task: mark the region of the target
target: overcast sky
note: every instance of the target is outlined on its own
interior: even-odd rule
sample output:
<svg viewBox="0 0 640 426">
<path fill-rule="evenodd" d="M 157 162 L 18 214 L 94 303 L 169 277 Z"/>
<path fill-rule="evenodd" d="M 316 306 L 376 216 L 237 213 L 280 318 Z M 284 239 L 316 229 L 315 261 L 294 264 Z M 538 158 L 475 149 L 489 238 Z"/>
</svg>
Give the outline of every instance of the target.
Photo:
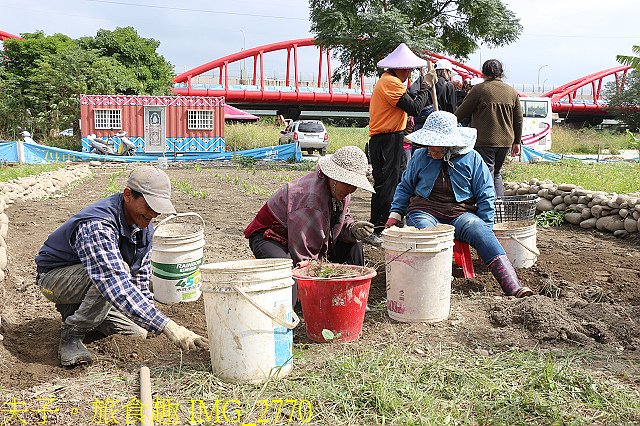
<svg viewBox="0 0 640 426">
<path fill-rule="evenodd" d="M 243 49 L 285 40 L 311 37 L 307 0 L 181 0 L 0 0 L 0 29 L 15 34 L 40 30 L 49 35 L 60 32 L 74 38 L 95 35 L 99 28 L 112 30 L 119 26 L 133 26 L 141 36 L 155 38 L 161 42 L 159 52 L 174 65 L 177 73 Z M 519 17 L 524 28 L 519 40 L 509 46 L 492 50 L 484 46 L 467 60 L 467 64 L 479 69 L 483 60 L 497 58 L 504 63 L 508 82 L 533 84 L 558 85 L 588 74 L 618 65 L 615 59 L 616 54 L 631 54 L 631 45 L 640 43 L 639 21 L 640 1 L 636 0 L 507 0 L 508 7 Z M 301 62 L 308 64 L 301 70 L 305 78 L 315 78 L 317 71 L 317 54 L 310 48 L 301 49 Z M 265 59 L 267 68 L 266 75 L 284 75 L 285 56 Z M 248 60 L 244 66 L 251 69 L 252 65 Z"/>
</svg>

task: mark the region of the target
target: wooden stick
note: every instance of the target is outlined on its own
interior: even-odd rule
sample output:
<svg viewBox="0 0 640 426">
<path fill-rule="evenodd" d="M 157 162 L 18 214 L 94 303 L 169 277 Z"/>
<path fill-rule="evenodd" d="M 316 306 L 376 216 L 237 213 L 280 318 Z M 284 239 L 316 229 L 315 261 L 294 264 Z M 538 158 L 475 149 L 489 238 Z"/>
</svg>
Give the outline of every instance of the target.
<svg viewBox="0 0 640 426">
<path fill-rule="evenodd" d="M 432 104 L 435 112 L 439 110 L 436 89 L 435 84 L 435 82 L 431 88 L 431 90 Z M 429 59 L 428 62 L 428 69 L 429 73 L 431 71 L 433 67 L 432 63 Z"/>
<path fill-rule="evenodd" d="M 153 426 L 153 403 L 151 390 L 150 371 L 147 366 L 142 366 L 140 369 L 140 399 L 142 407 L 141 425 L 146 426 Z"/>
</svg>

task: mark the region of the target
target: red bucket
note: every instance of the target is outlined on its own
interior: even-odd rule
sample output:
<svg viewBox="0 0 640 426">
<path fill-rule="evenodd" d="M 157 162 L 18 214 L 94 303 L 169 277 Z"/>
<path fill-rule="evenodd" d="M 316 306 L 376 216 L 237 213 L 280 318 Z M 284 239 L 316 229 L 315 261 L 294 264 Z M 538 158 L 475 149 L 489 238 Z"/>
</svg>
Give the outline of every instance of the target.
<svg viewBox="0 0 640 426">
<path fill-rule="evenodd" d="M 298 286 L 298 296 L 301 302 L 307 336 L 312 340 L 318 342 L 326 342 L 321 331 L 326 330 L 330 331 L 336 336 L 335 341 L 346 342 L 356 340 L 361 332 L 372 278 L 378 273 L 372 268 L 348 265 L 340 265 L 338 266 L 352 268 L 361 273 L 361 276 L 351 277 L 321 278 L 308 276 L 308 264 L 302 264 L 293 270 L 292 275 Z"/>
</svg>

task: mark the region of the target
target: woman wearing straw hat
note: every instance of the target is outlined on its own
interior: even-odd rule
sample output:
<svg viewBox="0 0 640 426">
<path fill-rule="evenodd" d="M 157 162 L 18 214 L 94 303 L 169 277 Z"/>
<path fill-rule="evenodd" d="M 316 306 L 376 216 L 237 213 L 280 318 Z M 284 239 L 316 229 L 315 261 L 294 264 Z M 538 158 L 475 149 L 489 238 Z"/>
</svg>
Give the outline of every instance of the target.
<svg viewBox="0 0 640 426">
<path fill-rule="evenodd" d="M 364 259 L 362 241 L 372 234 L 374 227 L 370 222 L 354 220 L 349 211 L 350 195 L 358 188 L 374 193 L 374 190 L 366 176 L 368 165 L 365 154 L 359 147 L 347 146 L 337 150 L 334 154 L 319 159 L 316 170 L 282 187 L 267 201 L 244 231 L 245 237 L 249 239 L 249 245 L 256 258 L 291 258 L 296 264 L 304 260 L 326 258 L 330 261 L 364 266 Z"/>
<path fill-rule="evenodd" d="M 510 296 L 521 297 L 532 295 L 532 290 L 522 286 L 511 263 L 493 232 L 495 194 L 492 177 L 482 157 L 473 149 L 477 134 L 476 128 L 459 127 L 455 115 L 444 111 L 437 111 L 429 115 L 423 128 L 406 136 L 414 143 L 428 148 L 416 151 L 396 190 L 386 227 L 397 226 L 405 215 L 407 225 L 422 229 L 442 222 L 455 226 L 455 239 L 469 244 L 476 249 L 481 259 L 485 262 L 505 293 Z"/>
<path fill-rule="evenodd" d="M 369 142 L 368 146 L 375 191 L 371 200 L 371 221 L 379 233 L 383 228 L 388 215 L 395 188 L 400 180 L 401 163 L 404 156 L 403 139 L 408 115 L 417 116 L 426 104 L 429 91 L 437 79 L 435 70 L 423 75 L 422 83 L 415 97 L 408 95 L 406 82 L 414 68 L 420 68 L 428 66 L 428 62 L 417 56 L 402 42 L 392 53 L 377 63 L 378 67 L 387 68 L 376 84 L 370 101 Z M 381 243 L 374 233 L 371 238 L 373 243 Z"/>
</svg>

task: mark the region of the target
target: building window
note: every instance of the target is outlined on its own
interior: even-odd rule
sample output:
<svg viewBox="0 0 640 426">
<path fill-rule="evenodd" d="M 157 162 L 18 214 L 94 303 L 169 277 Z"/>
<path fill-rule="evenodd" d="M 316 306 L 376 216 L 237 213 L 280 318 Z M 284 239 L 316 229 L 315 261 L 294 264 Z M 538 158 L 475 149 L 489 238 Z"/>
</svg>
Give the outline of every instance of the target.
<svg viewBox="0 0 640 426">
<path fill-rule="evenodd" d="M 188 129 L 193 130 L 208 130 L 213 129 L 213 110 L 188 110 Z"/>
<path fill-rule="evenodd" d="M 95 129 L 121 129 L 122 127 L 121 110 L 117 109 L 95 109 L 94 112 L 94 119 Z"/>
</svg>

